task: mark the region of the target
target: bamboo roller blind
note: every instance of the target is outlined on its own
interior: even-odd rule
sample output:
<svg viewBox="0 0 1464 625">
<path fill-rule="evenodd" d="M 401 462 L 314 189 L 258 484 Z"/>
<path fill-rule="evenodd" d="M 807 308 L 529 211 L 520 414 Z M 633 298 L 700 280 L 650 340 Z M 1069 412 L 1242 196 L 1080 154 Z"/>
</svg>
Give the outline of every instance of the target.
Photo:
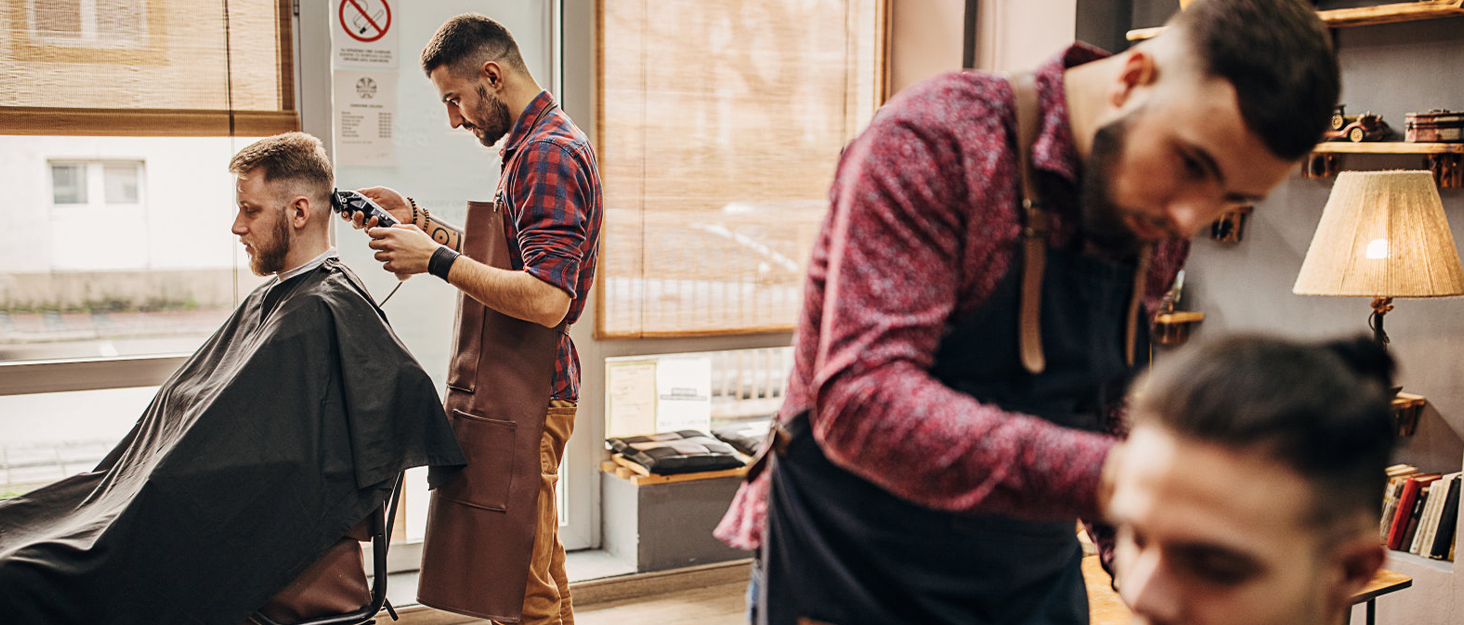
<svg viewBox="0 0 1464 625">
<path fill-rule="evenodd" d="M 49 135 L 198 136 L 262 136 L 299 128 L 294 103 L 289 0 L 0 0 L 0 130 L 0 134 Z"/>
<path fill-rule="evenodd" d="M 599 289 L 598 334 L 605 337 L 665 336 L 757 332 L 792 328 L 801 302 L 800 293 L 811 245 L 828 206 L 828 193 L 840 150 L 868 121 L 881 99 L 884 85 L 884 2 L 880 0 L 601 0 L 599 153 L 606 210 Z"/>
</svg>

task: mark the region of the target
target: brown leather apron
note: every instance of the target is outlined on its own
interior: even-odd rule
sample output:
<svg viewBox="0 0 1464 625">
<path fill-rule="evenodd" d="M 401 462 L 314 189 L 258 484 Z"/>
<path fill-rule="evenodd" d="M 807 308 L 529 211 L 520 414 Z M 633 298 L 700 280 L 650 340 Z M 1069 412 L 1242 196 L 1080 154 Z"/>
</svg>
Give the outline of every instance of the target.
<svg viewBox="0 0 1464 625">
<path fill-rule="evenodd" d="M 559 336 L 565 327 L 549 328 L 502 314 L 459 292 L 458 326 L 449 374 L 445 408 L 467 460 L 467 467 L 431 493 L 417 599 L 429 607 L 513 624 L 521 619 L 537 519 L 537 501 L 540 485 L 540 443 L 551 392 L 552 373 Z M 462 252 L 470 258 L 499 269 L 514 270 L 504 228 L 506 206 L 500 203 L 469 202 Z"/>
</svg>

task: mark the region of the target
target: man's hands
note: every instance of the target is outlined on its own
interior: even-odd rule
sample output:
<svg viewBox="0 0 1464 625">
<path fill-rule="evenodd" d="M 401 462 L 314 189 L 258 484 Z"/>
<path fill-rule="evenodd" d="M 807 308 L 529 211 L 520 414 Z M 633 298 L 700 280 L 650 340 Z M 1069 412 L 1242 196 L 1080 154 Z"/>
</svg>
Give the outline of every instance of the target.
<svg viewBox="0 0 1464 625">
<path fill-rule="evenodd" d="M 434 241 L 415 225 L 400 224 L 391 228 L 377 227 L 369 227 L 366 232 L 372 239 L 368 246 L 377 251 L 373 258 L 383 263 L 383 268 L 397 275 L 399 279 L 405 279 L 412 275 L 426 272 L 430 258 L 440 245 Z"/>
<path fill-rule="evenodd" d="M 390 213 L 400 224 L 413 224 L 413 212 L 408 202 L 404 196 L 391 188 L 383 187 L 373 187 L 357 190 L 362 194 Z M 358 212 L 348 215 L 342 212 L 341 217 L 358 229 L 373 228 L 378 225 L 376 219 L 365 220 L 364 214 Z"/>
<path fill-rule="evenodd" d="M 419 227 L 413 224 L 413 212 L 406 198 L 395 190 L 385 187 L 370 187 L 357 191 L 386 210 L 400 223 L 392 228 L 378 227 L 378 220 L 374 217 L 366 219 L 364 213 L 341 214 L 342 218 L 357 229 L 365 229 L 372 240 L 368 246 L 376 250 L 375 259 L 383 263 L 383 268 L 404 280 L 415 273 L 426 273 L 429 259 L 439 245 L 431 240 Z"/>
</svg>

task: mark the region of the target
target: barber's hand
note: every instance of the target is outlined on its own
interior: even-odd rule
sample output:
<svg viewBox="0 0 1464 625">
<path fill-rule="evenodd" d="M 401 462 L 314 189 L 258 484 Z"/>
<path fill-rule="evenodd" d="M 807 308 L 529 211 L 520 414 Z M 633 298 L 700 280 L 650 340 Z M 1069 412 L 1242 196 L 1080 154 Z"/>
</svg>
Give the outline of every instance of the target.
<svg viewBox="0 0 1464 625">
<path fill-rule="evenodd" d="M 378 251 L 374 254 L 375 259 L 383 263 L 384 269 L 397 275 L 402 280 L 412 275 L 426 272 L 430 258 L 440 245 L 433 240 L 415 225 L 400 224 L 391 228 L 373 227 L 365 231 L 372 239 L 368 246 Z"/>
<path fill-rule="evenodd" d="M 1100 474 L 1100 481 L 1097 496 L 1097 501 L 1100 513 L 1100 519 L 1111 523 L 1111 503 L 1116 487 L 1116 480 L 1125 449 L 1125 444 L 1121 442 L 1113 446 L 1105 458 Z"/>
<path fill-rule="evenodd" d="M 356 190 L 386 210 L 401 224 L 412 224 L 412 209 L 404 196 L 391 188 L 383 187 L 371 187 Z M 376 218 L 365 219 L 364 213 L 357 212 L 352 214 L 341 213 L 342 218 L 353 225 L 356 229 L 373 228 L 379 225 Z"/>
</svg>

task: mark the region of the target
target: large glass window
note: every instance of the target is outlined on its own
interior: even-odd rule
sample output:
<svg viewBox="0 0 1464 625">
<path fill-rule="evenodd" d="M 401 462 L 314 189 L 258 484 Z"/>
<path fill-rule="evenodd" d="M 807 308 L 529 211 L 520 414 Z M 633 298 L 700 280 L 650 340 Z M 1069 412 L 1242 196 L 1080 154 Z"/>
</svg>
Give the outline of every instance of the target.
<svg viewBox="0 0 1464 625">
<path fill-rule="evenodd" d="M 0 4 L 0 171 L 5 172 L 6 200 L 0 206 L 0 318 L 0 496 L 12 495 L 90 468 L 124 435 L 147 406 L 159 382 L 221 324 L 242 297 L 262 281 L 251 273 L 231 228 L 234 212 L 233 176 L 225 170 L 233 153 L 259 137 L 296 128 L 290 0 L 8 0 Z"/>
<path fill-rule="evenodd" d="M 827 206 L 828 190 L 841 149 L 871 117 L 883 94 L 884 1 L 876 0 L 618 0 L 601 2 L 600 139 L 597 143 L 606 204 L 598 334 L 605 337 L 669 336 L 790 330 L 797 317 L 805 261 Z"/>
</svg>

